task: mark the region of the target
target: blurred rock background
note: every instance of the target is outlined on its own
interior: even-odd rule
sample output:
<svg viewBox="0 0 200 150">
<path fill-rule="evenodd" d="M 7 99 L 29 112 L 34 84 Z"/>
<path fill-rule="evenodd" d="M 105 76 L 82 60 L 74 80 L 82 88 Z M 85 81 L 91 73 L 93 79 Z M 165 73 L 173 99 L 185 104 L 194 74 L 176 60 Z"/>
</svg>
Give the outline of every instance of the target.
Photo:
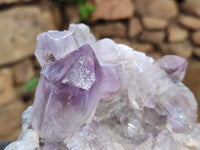
<svg viewBox="0 0 200 150">
<path fill-rule="evenodd" d="M 156 59 L 161 56 L 167 54 L 173 54 L 181 56 L 188 60 L 189 64 L 186 76 L 184 82 L 194 93 L 198 102 L 200 102 L 200 0 L 87 0 L 89 1 L 81 0 L 0 0 L 0 140 L 15 140 L 21 132 L 21 126 L 20 121 L 22 112 L 33 103 L 34 96 L 34 92 L 30 87 L 37 82 L 40 70 L 40 66 L 34 56 L 34 52 L 37 34 L 52 29 L 63 30 L 68 28 L 69 23 L 78 23 L 83 22 L 89 25 L 96 38 L 100 39 L 105 37 L 109 37 L 119 43 L 124 43 L 137 50 L 144 52 L 148 55 Z"/>
</svg>

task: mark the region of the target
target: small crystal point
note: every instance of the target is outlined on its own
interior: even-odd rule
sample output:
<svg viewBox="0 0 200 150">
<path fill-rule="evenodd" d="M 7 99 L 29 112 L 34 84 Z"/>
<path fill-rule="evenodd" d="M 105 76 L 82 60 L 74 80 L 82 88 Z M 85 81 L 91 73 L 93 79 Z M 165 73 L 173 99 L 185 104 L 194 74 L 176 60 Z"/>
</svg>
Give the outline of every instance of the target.
<svg viewBox="0 0 200 150">
<path fill-rule="evenodd" d="M 73 33 L 69 31 L 62 31 L 50 30 L 50 31 L 42 33 L 37 36 L 37 43 L 35 53 L 35 55 L 41 66 L 43 66 L 61 58 L 78 48 L 78 47 L 75 40 L 73 36 Z"/>
<path fill-rule="evenodd" d="M 183 58 L 179 56 L 171 55 L 168 55 L 164 56 L 156 60 L 155 63 L 157 65 L 161 68 L 165 70 L 169 75 L 172 79 L 173 80 L 177 80 L 177 79 L 181 81 L 183 80 L 186 70 L 187 66 L 187 61 Z"/>
</svg>

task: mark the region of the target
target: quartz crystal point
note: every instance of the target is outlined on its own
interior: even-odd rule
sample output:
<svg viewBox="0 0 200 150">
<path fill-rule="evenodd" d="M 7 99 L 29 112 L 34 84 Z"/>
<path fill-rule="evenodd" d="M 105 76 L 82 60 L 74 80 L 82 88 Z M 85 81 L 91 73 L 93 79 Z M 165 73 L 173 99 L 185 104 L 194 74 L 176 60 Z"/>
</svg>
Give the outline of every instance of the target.
<svg viewBox="0 0 200 150">
<path fill-rule="evenodd" d="M 102 71 L 98 62 L 93 52 L 92 48 L 88 45 L 85 45 L 76 50 L 62 58 L 44 67 L 41 72 L 41 78 L 36 93 L 36 97 L 35 102 L 33 106 L 33 128 L 38 131 L 41 138 L 50 141 L 62 141 L 66 138 L 69 138 L 85 123 L 92 113 L 97 105 L 100 99 L 101 91 L 100 87 L 102 78 Z M 66 127 L 65 131 L 62 127 Z"/>
<path fill-rule="evenodd" d="M 35 54 L 41 66 L 45 65 L 46 64 L 59 59 L 68 54 L 74 50 L 78 48 L 78 46 L 72 34 L 74 34 L 73 33 L 69 31 L 65 31 L 61 32 L 62 31 L 56 31 L 52 30 L 52 31 L 45 32 L 38 35 L 37 38 L 37 43 L 36 47 Z"/>
<path fill-rule="evenodd" d="M 165 56 L 164 56 L 155 61 L 156 66 L 157 65 L 168 73 L 170 77 L 174 80 L 178 80 L 182 81 L 184 77 L 186 71 L 187 65 L 187 61 L 183 58 L 178 56 L 172 55 L 167 55 Z"/>
<path fill-rule="evenodd" d="M 90 32 L 88 26 L 81 24 L 71 24 L 68 31 L 50 31 L 39 34 L 37 38 L 37 42 L 35 54 L 42 68 L 41 73 L 40 80 L 36 91 L 34 104 L 25 111 L 22 116 L 23 131 L 16 142 L 14 142 L 7 146 L 5 150 L 200 150 L 200 124 L 196 122 L 197 114 L 197 104 L 194 96 L 190 90 L 181 82 L 185 74 L 187 66 L 186 60 L 178 56 L 168 55 L 155 60 L 141 52 L 136 51 L 122 44 L 118 44 L 108 38 L 97 41 Z"/>
</svg>

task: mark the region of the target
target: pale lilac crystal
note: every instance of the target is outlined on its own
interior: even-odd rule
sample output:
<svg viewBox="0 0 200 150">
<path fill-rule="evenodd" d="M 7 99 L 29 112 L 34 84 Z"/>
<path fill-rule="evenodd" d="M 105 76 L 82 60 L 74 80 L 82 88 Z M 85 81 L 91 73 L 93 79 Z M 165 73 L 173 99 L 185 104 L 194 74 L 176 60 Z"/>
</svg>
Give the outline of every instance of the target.
<svg viewBox="0 0 200 150">
<path fill-rule="evenodd" d="M 159 101 L 166 110 L 168 114 L 168 122 L 170 129 L 174 132 L 188 132 L 196 122 L 197 116 L 197 104 L 195 100 L 194 96 L 188 88 L 187 88 L 182 84 L 179 83 L 172 86 L 167 90 L 160 95 Z"/>
<path fill-rule="evenodd" d="M 113 64 L 109 66 L 108 65 L 106 66 L 102 66 L 103 74 L 104 72 L 104 77 L 102 87 L 104 90 L 104 92 L 101 98 L 103 99 L 101 100 L 109 100 L 113 98 L 114 96 L 120 89 L 124 84 L 120 77 L 120 74 L 118 70 L 120 68 L 119 64 Z"/>
<path fill-rule="evenodd" d="M 184 77 L 186 71 L 187 65 L 187 61 L 183 58 L 179 56 L 171 55 L 167 55 L 165 56 L 164 56 L 156 60 L 155 63 L 157 65 L 166 71 L 173 80 L 177 80 L 177 79 L 182 81 Z"/>
<path fill-rule="evenodd" d="M 178 56 L 168 55 L 154 61 L 151 57 L 147 57 L 144 53 L 135 51 L 127 46 L 121 44 L 117 44 L 110 39 L 104 39 L 97 41 L 90 32 L 89 27 L 83 24 L 71 24 L 68 31 L 49 31 L 38 35 L 35 54 L 42 68 L 40 80 L 36 92 L 34 106 L 30 107 L 22 115 L 23 131 L 18 140 L 9 145 L 5 150 L 93 150 L 200 150 L 200 123 L 196 124 L 197 112 L 197 103 L 192 93 L 181 81 L 183 78 L 186 70 L 187 64 L 186 60 Z"/>
<path fill-rule="evenodd" d="M 69 150 L 115 150 L 114 146 L 111 141 L 107 136 L 107 135 L 104 130 L 97 121 L 93 120 L 91 123 L 85 126 L 78 132 L 68 141 L 67 146 Z"/>
<path fill-rule="evenodd" d="M 144 110 L 143 117 L 146 123 L 150 124 L 154 126 L 164 126 L 167 122 L 167 114 L 166 110 L 163 109 L 165 108 L 158 108 L 161 106 L 156 106 L 154 109 L 146 107 L 144 107 Z"/>
<path fill-rule="evenodd" d="M 133 107 L 138 108 L 136 109 L 141 109 L 144 107 L 154 108 L 158 100 L 159 95 L 164 91 L 170 87 L 173 83 L 172 82 L 168 77 L 168 76 L 163 70 L 149 62 L 150 63 L 146 65 L 140 64 L 134 64 L 134 67 L 138 67 L 136 66 L 140 65 L 140 70 L 137 71 L 133 73 L 134 78 L 131 80 L 131 84 L 129 88 L 128 89 L 129 98 Z"/>
<path fill-rule="evenodd" d="M 200 124 L 196 124 L 193 128 L 191 133 L 187 134 L 182 134 L 176 135 L 176 138 L 182 141 L 187 147 L 195 150 L 199 150 L 200 148 L 200 136 L 199 132 L 200 128 Z"/>
<path fill-rule="evenodd" d="M 42 33 L 37 36 L 37 43 L 36 47 L 35 54 L 41 66 L 42 66 L 49 63 L 59 59 L 63 57 L 67 54 L 68 54 L 78 48 L 78 46 L 73 36 L 73 33 L 69 31 L 60 31 L 53 30 L 46 32 Z"/>
<path fill-rule="evenodd" d="M 112 141 L 121 145 L 127 150 L 131 150 L 132 148 L 137 146 L 144 142 L 148 137 L 147 133 L 146 132 L 143 128 L 141 117 L 142 117 L 142 112 L 140 111 L 134 111 L 131 107 L 129 100 L 127 96 L 127 91 L 125 91 L 115 96 L 117 97 L 112 100 L 107 102 L 103 101 L 101 101 L 96 111 L 96 115 L 98 119 L 107 132 Z"/>
<path fill-rule="evenodd" d="M 76 42 L 76 43 L 79 47 L 84 45 L 86 44 L 90 44 L 91 46 L 96 43 L 96 40 L 92 33 L 90 31 L 89 27 L 83 24 L 70 24 L 69 27 L 69 31 L 73 33 L 73 36 Z"/>
<path fill-rule="evenodd" d="M 45 142 L 43 145 L 42 143 L 41 150 L 68 150 L 68 149 L 64 143 L 62 142 Z"/>
<path fill-rule="evenodd" d="M 175 139 L 171 133 L 167 130 L 163 130 L 163 131 L 159 133 L 158 137 L 156 143 L 157 141 L 157 143 L 154 148 L 154 150 L 187 150 L 179 141 Z"/>
</svg>

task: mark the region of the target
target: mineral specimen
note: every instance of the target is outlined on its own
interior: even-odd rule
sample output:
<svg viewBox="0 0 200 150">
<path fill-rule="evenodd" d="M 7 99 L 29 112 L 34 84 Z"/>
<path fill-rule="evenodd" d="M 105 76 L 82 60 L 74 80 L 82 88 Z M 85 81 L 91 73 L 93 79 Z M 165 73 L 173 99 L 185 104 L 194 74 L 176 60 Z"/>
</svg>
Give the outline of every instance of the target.
<svg viewBox="0 0 200 150">
<path fill-rule="evenodd" d="M 184 76 L 187 66 L 187 61 L 179 56 L 168 55 L 155 60 L 122 44 L 117 44 L 110 39 L 104 39 L 96 41 L 86 25 L 82 24 L 71 24 L 68 31 L 49 31 L 38 35 L 35 54 L 39 62 L 42 67 L 40 80 L 36 91 L 34 104 L 25 111 L 22 116 L 22 124 L 23 131 L 18 140 L 7 146 L 5 150 L 200 150 L 200 124 L 196 123 L 197 113 L 197 103 L 191 91 L 181 82 Z"/>
</svg>

